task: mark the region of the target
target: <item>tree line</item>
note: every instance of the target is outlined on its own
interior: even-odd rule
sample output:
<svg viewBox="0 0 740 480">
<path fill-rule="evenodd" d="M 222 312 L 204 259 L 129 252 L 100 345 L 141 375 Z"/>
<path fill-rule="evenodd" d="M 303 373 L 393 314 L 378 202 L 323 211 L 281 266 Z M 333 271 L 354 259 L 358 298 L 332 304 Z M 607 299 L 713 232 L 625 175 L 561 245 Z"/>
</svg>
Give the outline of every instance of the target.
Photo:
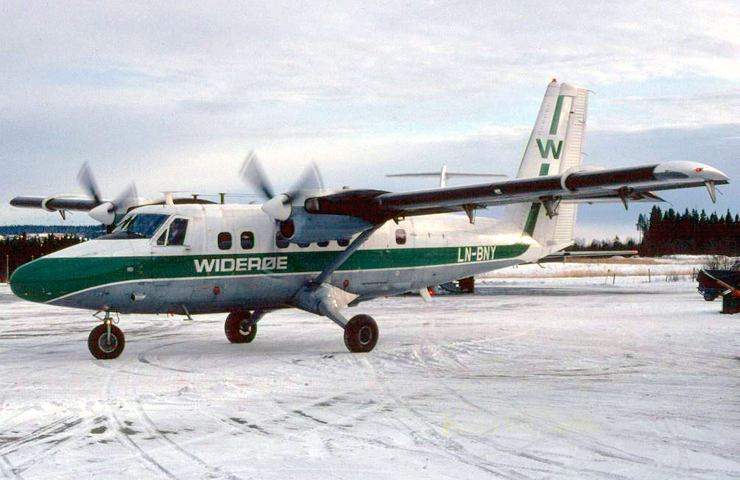
<svg viewBox="0 0 740 480">
<path fill-rule="evenodd" d="M 658 206 L 654 206 L 649 216 L 640 215 L 636 226 L 643 236 L 638 250 L 641 256 L 656 256 L 682 254 L 700 254 L 735 256 L 740 255 L 740 215 L 733 216 L 728 208 L 725 215 L 718 216 L 714 211 L 708 216 L 703 209 L 700 213 L 695 209 L 690 212 L 687 208 L 682 214 L 671 208 L 664 213 Z"/>
<path fill-rule="evenodd" d="M 20 266 L 32 260 L 64 248 L 84 242 L 84 240 L 77 236 L 71 235 L 51 235 L 43 237 L 35 236 L 29 236 L 25 234 L 14 237 L 3 238 L 0 242 L 0 278 L 5 284 L 11 273 Z"/>
<path fill-rule="evenodd" d="M 631 238 L 624 242 L 617 237 L 613 240 L 594 240 L 589 244 L 579 241 L 567 250 L 583 250 L 595 251 L 618 250 L 637 250 L 640 256 L 647 257 L 682 254 L 687 255 L 711 255 L 740 256 L 740 215 L 733 215 L 729 209 L 725 215 L 718 215 L 715 211 L 708 215 L 704 210 L 687 210 L 680 214 L 671 208 L 664 212 L 659 206 L 653 206 L 649 215 L 639 214 L 636 226 L 641 238 L 637 241 Z"/>
</svg>

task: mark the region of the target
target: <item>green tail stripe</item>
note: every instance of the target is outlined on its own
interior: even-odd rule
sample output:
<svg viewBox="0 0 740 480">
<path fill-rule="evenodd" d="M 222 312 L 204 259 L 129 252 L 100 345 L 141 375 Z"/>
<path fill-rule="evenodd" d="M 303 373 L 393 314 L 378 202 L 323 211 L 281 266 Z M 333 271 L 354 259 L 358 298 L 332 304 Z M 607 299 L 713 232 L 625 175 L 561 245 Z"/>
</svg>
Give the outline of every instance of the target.
<svg viewBox="0 0 740 480">
<path fill-rule="evenodd" d="M 561 112 L 563 100 L 563 95 L 559 95 L 557 100 L 555 110 L 550 129 L 550 135 L 556 135 L 557 133 Z"/>
<path fill-rule="evenodd" d="M 530 210 L 524 229 L 524 233 L 532 237 L 533 235 L 541 205 L 540 203 L 533 203 Z"/>
</svg>

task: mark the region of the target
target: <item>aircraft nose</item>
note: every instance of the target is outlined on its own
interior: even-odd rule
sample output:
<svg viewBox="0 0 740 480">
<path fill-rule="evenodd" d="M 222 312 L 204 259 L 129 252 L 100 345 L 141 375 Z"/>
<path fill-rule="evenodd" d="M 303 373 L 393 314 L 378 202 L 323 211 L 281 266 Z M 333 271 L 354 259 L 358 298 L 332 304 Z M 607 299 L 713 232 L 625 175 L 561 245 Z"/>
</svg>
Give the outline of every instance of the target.
<svg viewBox="0 0 740 480">
<path fill-rule="evenodd" d="M 53 284 L 45 271 L 45 263 L 44 259 L 39 259 L 23 265 L 14 271 L 9 280 L 11 291 L 17 296 L 26 300 L 38 302 L 45 302 L 51 297 Z"/>
</svg>

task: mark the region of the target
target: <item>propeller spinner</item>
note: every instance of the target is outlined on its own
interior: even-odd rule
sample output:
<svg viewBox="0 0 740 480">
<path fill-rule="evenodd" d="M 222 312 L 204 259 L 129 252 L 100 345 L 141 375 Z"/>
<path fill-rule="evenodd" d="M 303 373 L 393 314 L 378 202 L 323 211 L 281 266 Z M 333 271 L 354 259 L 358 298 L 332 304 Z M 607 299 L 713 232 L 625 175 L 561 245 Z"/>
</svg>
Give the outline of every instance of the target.
<svg viewBox="0 0 740 480">
<path fill-rule="evenodd" d="M 322 189 L 323 183 L 319 172 L 315 164 L 311 163 L 288 192 L 276 195 L 269 180 L 266 175 L 259 159 L 252 150 L 245 160 L 241 171 L 242 179 L 254 188 L 262 193 L 266 199 L 261 208 L 265 213 L 276 221 L 286 221 L 292 216 L 292 203 L 302 190 L 313 189 Z"/>
<path fill-rule="evenodd" d="M 99 187 L 87 162 L 85 162 L 82 167 L 78 175 L 78 181 L 85 192 L 97 205 L 89 213 L 90 217 L 104 225 L 111 225 L 115 223 L 117 212 L 124 212 L 130 205 L 134 203 L 137 196 L 137 191 L 133 182 L 117 196 L 114 200 L 107 202 L 103 202 Z"/>
</svg>

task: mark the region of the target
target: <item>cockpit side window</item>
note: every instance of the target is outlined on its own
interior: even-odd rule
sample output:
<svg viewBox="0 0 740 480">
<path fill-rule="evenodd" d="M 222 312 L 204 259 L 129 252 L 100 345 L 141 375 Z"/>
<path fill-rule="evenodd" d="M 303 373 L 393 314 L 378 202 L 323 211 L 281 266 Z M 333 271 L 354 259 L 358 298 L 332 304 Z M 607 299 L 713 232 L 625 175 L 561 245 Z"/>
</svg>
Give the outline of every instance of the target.
<svg viewBox="0 0 740 480">
<path fill-rule="evenodd" d="M 168 227 L 160 236 L 157 240 L 156 244 L 160 246 L 183 246 L 188 223 L 187 219 L 177 218 L 172 221 Z"/>
<path fill-rule="evenodd" d="M 167 246 L 180 246 L 184 245 L 184 243 L 188 222 L 188 220 L 180 218 L 177 218 L 170 224 L 167 242 Z"/>
</svg>

